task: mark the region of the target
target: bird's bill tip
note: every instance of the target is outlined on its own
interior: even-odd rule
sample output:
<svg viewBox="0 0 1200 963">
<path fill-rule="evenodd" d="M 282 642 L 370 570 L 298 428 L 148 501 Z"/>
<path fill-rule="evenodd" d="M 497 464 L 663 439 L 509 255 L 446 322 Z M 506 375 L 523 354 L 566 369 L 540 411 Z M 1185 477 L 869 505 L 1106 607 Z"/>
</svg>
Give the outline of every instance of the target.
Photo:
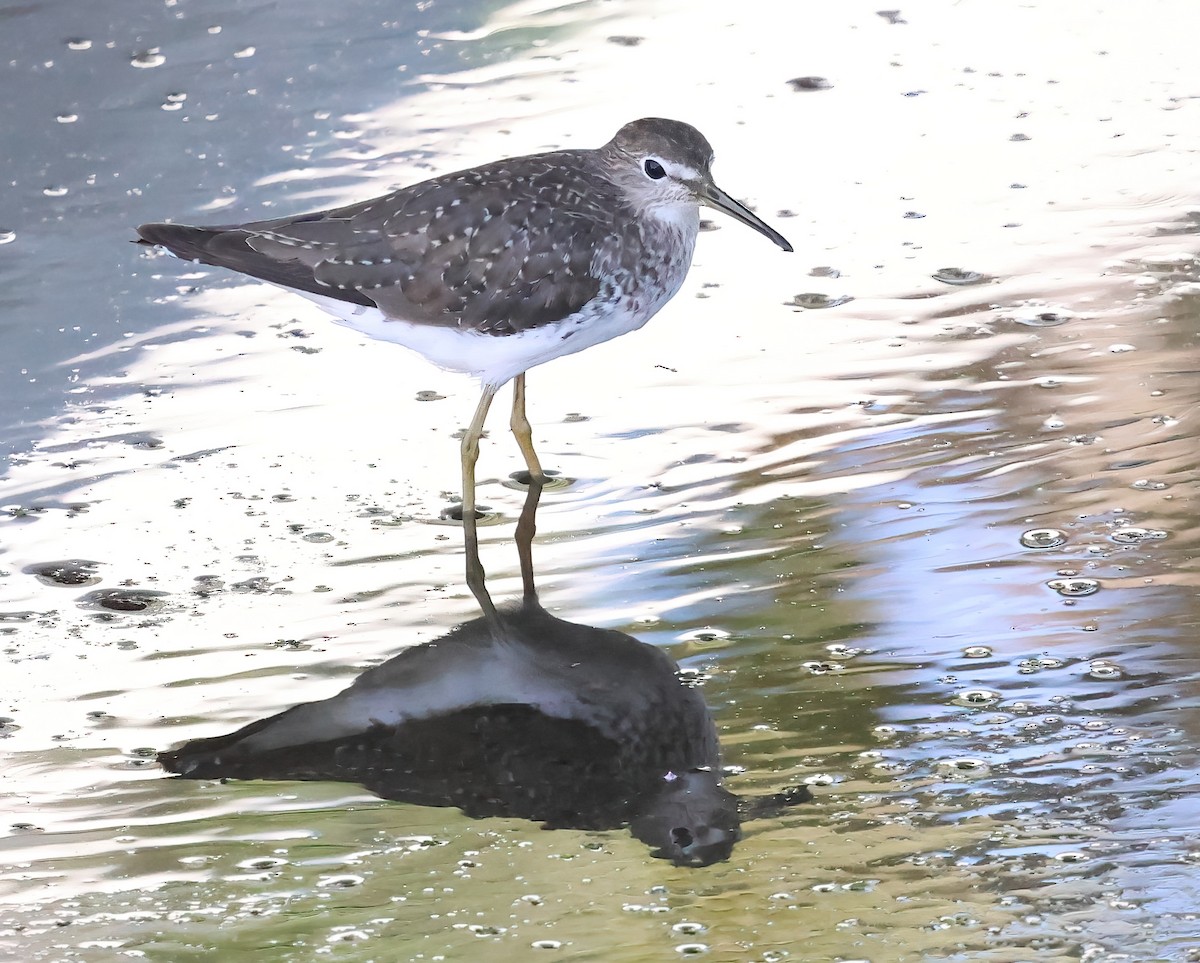
<svg viewBox="0 0 1200 963">
<path fill-rule="evenodd" d="M 794 252 L 790 242 L 747 208 L 713 184 L 709 184 L 699 193 L 699 199 L 703 204 L 725 213 L 762 234 L 786 252 Z"/>
</svg>

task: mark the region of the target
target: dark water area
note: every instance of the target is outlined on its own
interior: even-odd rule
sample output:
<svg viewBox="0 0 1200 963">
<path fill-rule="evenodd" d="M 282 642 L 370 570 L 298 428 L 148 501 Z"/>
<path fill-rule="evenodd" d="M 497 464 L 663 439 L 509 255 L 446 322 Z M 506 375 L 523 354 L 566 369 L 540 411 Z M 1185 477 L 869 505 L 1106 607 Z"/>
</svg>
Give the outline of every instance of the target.
<svg viewBox="0 0 1200 963">
<path fill-rule="evenodd" d="M 1062 8 L 941 2 L 885 14 L 863 4 L 761 7 L 678 3 L 206 5 L 180 3 L 0 5 L 0 63 L 10 95 L 0 106 L 0 418 L 0 749 L 0 955 L 23 960 L 349 959 L 796 960 L 1182 961 L 1200 959 L 1198 442 L 1200 293 L 1199 78 L 1192 49 L 1200 12 L 1183 2 Z M 462 530 L 443 516 L 457 496 L 458 439 L 478 396 L 473 383 L 335 325 L 302 300 L 221 272 L 148 255 L 128 241 L 143 220 L 234 221 L 342 203 L 495 157 L 605 141 L 624 121 L 651 113 L 695 122 L 715 145 L 717 182 L 789 236 L 792 256 L 726 219 L 702 234 L 686 287 L 643 331 L 530 372 L 530 415 L 542 461 L 568 481 L 544 492 L 532 549 L 540 601 L 553 618 L 634 639 L 676 662 L 689 692 L 700 693 L 719 742 L 723 789 L 742 800 L 792 799 L 744 819 L 725 859 L 675 866 L 625 826 L 544 828 L 520 814 L 420 803 L 364 778 L 171 779 L 157 755 L 341 693 L 359 677 L 480 617 L 463 577 Z M 524 502 L 518 449 L 495 417 L 480 460 L 481 553 L 497 603 L 523 594 L 514 530 Z M 420 737 L 440 746 L 481 723 L 462 717 Z M 518 712 L 495 724 L 548 739 L 541 722 Z"/>
</svg>

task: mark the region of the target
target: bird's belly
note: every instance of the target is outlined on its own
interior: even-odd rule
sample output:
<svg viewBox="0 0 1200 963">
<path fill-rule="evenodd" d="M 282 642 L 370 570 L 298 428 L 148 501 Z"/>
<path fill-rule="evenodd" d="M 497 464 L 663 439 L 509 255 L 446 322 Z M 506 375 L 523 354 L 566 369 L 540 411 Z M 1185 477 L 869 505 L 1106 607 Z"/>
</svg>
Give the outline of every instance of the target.
<svg viewBox="0 0 1200 963">
<path fill-rule="evenodd" d="M 530 368 L 562 356 L 575 353 L 637 329 L 644 325 L 678 289 L 678 285 L 650 301 L 633 302 L 623 299 L 612 303 L 594 302 L 562 320 L 511 334 L 487 334 L 447 325 L 422 324 L 387 318 L 380 310 L 314 294 L 298 292 L 319 305 L 342 324 L 377 340 L 400 344 L 417 352 L 433 363 L 445 369 L 474 375 L 487 385 L 500 386 Z"/>
</svg>

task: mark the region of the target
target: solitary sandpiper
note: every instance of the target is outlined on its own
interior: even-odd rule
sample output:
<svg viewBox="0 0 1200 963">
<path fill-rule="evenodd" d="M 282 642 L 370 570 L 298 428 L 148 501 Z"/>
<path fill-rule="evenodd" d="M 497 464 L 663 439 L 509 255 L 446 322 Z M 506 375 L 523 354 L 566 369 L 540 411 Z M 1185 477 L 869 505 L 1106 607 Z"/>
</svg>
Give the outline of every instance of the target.
<svg viewBox="0 0 1200 963">
<path fill-rule="evenodd" d="M 525 412 L 525 371 L 640 328 L 679 291 L 689 268 L 699 228 L 701 204 L 726 212 L 791 252 L 788 241 L 712 182 L 712 146 L 694 126 L 668 119 L 646 118 L 625 125 L 601 148 L 554 151 L 499 161 L 440 176 L 365 202 L 317 212 L 238 225 L 202 227 L 155 223 L 139 226 L 140 239 L 185 259 L 228 268 L 278 285 L 312 300 L 348 326 L 371 337 L 407 346 L 441 367 L 474 375 L 482 382 L 482 396 L 461 443 L 464 523 L 469 541 L 475 542 L 474 470 L 485 418 L 498 387 L 514 380 L 511 427 L 533 479 L 544 479 Z"/>
</svg>

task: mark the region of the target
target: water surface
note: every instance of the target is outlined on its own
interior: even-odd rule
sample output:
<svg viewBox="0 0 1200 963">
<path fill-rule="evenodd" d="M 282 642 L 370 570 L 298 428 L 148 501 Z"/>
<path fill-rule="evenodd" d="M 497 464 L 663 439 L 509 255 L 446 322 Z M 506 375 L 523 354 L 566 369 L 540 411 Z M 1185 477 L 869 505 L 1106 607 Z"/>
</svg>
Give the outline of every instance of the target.
<svg viewBox="0 0 1200 963">
<path fill-rule="evenodd" d="M 6 670 L 0 946 L 19 959 L 220 958 L 470 959 L 670 960 L 693 952 L 727 960 L 1188 960 L 1200 952 L 1197 665 L 1198 260 L 1196 10 L 1180 1 L 1067 10 L 938 2 L 885 17 L 869 6 L 571 3 L 380 5 L 61 5 L 0 8 L 7 130 L 0 244 L 0 442 L 9 459 L 0 488 L 0 629 Z M 629 833 L 560 831 L 383 801 L 353 784 L 172 781 L 153 761 L 153 752 L 337 692 L 362 671 L 477 614 L 463 581 L 460 530 L 437 520 L 457 489 L 457 433 L 471 415 L 476 388 L 390 346 L 367 343 L 286 293 L 146 255 L 127 241 L 140 220 L 235 220 L 358 199 L 437 171 L 552 146 L 599 144 L 626 120 L 653 113 L 696 122 L 716 146 L 718 182 L 780 228 L 797 248 L 790 258 L 727 219 L 703 235 L 688 286 L 646 330 L 530 374 L 530 412 L 544 462 L 574 482 L 545 496 L 535 554 L 543 602 L 558 617 L 631 633 L 699 675 L 720 733 L 730 789 L 750 796 L 807 784 L 814 802 L 751 825 L 728 861 L 695 870 L 653 860 Z M 498 513 L 482 547 L 497 598 L 520 592 L 511 528 L 524 495 L 505 484 L 521 460 L 497 417 L 482 455 L 480 500 Z"/>
</svg>

